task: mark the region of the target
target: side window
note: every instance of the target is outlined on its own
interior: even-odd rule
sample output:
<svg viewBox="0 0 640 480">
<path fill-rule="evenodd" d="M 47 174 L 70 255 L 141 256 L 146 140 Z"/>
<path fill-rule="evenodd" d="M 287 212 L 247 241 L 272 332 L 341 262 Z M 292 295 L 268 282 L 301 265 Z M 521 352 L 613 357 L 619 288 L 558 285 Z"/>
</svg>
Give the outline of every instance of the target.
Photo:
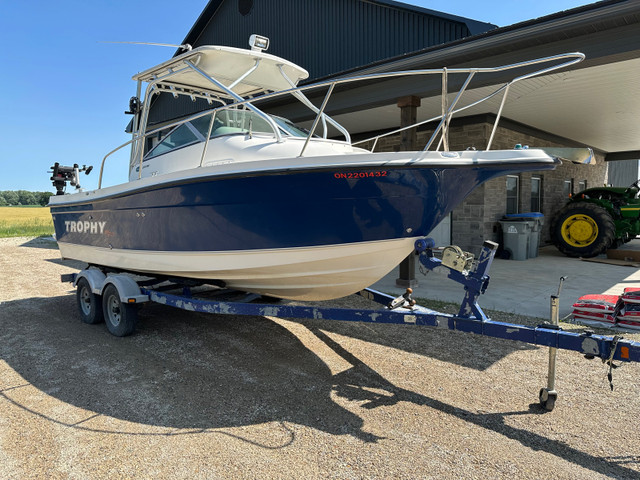
<svg viewBox="0 0 640 480">
<path fill-rule="evenodd" d="M 188 126 L 187 124 L 182 124 L 174 130 L 158 144 L 153 149 L 147 156 L 148 159 L 165 153 L 169 151 L 198 141 L 198 139 Z"/>
<path fill-rule="evenodd" d="M 506 178 L 506 214 L 514 214 L 519 213 L 518 209 L 519 201 L 519 176 L 509 175 Z"/>
<path fill-rule="evenodd" d="M 587 181 L 585 180 L 583 180 L 578 182 L 578 189 L 579 191 L 583 191 L 583 190 L 587 189 Z"/>
<path fill-rule="evenodd" d="M 566 198 L 570 197 L 573 193 L 573 180 L 564 180 L 563 185 L 563 194 L 564 198 Z"/>
<path fill-rule="evenodd" d="M 197 130 L 202 136 L 205 139 L 208 131 L 211 119 L 211 115 L 207 115 L 193 120 L 190 122 Z"/>
</svg>

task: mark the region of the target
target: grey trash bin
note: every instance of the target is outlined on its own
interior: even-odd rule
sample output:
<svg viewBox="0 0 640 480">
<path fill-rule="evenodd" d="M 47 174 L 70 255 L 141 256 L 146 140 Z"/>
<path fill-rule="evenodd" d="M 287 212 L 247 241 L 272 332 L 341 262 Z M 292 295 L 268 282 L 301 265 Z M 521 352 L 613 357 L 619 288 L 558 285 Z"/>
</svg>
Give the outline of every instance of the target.
<svg viewBox="0 0 640 480">
<path fill-rule="evenodd" d="M 509 252 L 512 260 L 527 260 L 529 253 L 530 246 L 531 232 L 534 223 L 521 218 L 515 218 L 511 219 L 498 221 L 501 225 L 503 233 L 503 246 L 505 250 Z"/>
<path fill-rule="evenodd" d="M 529 223 L 531 228 L 529 232 L 530 237 L 529 241 L 528 254 L 527 253 L 528 258 L 533 258 L 537 257 L 540 243 L 540 239 L 542 228 L 544 224 L 544 215 L 539 212 L 526 212 L 528 213 L 510 214 L 505 215 L 505 219 L 514 220 L 525 221 Z"/>
</svg>

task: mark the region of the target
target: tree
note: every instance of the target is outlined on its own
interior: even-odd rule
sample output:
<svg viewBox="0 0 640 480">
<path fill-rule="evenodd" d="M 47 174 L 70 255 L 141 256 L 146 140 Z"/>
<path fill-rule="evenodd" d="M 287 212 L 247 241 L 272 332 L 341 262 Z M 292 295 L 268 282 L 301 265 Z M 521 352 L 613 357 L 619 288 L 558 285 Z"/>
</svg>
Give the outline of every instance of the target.
<svg viewBox="0 0 640 480">
<path fill-rule="evenodd" d="M 34 205 L 38 204 L 37 200 L 34 194 L 34 193 L 28 191 L 20 190 L 17 192 L 18 196 L 18 204 L 23 205 Z"/>
<path fill-rule="evenodd" d="M 49 198 L 54 195 L 53 194 L 52 192 L 37 192 L 39 196 L 38 204 L 42 206 L 46 206 L 48 204 L 49 200 Z"/>
<path fill-rule="evenodd" d="M 33 205 L 47 206 L 49 199 L 54 193 L 49 192 L 33 192 L 22 190 L 17 191 L 0 191 L 0 206 Z"/>
<path fill-rule="evenodd" d="M 4 197 L 8 205 L 18 205 L 19 201 L 19 196 L 17 192 L 13 191 L 4 191 Z"/>
</svg>

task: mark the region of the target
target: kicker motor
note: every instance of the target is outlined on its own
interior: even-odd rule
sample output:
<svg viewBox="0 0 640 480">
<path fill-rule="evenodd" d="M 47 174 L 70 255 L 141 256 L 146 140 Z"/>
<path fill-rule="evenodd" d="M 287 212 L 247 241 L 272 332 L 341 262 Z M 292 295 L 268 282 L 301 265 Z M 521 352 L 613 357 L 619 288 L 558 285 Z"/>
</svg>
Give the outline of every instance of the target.
<svg viewBox="0 0 640 480">
<path fill-rule="evenodd" d="M 78 190 L 82 187 L 79 182 L 79 175 L 81 171 L 88 175 L 92 170 L 93 166 L 88 166 L 84 165 L 81 169 L 76 163 L 72 166 L 63 166 L 56 162 L 52 167 L 52 176 L 50 179 L 56 189 L 56 195 L 64 195 L 67 183 L 68 182 Z"/>
</svg>

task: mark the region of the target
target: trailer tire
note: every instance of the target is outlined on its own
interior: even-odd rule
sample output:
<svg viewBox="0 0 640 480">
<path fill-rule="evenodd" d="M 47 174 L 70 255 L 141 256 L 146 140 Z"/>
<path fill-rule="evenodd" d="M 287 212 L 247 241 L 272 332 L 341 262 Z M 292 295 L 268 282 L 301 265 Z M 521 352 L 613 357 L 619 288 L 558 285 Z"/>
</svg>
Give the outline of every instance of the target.
<svg viewBox="0 0 640 480">
<path fill-rule="evenodd" d="M 135 330 L 137 325 L 138 313 L 137 306 L 127 304 L 122 302 L 116 286 L 110 283 L 105 288 L 103 292 L 103 312 L 106 325 L 109 332 L 115 336 L 122 337 L 132 334 Z"/>
<path fill-rule="evenodd" d="M 93 293 L 90 284 L 86 278 L 83 277 L 78 280 L 76 296 L 78 309 L 83 323 L 90 324 L 97 324 L 104 321 L 102 297 Z"/>
</svg>

